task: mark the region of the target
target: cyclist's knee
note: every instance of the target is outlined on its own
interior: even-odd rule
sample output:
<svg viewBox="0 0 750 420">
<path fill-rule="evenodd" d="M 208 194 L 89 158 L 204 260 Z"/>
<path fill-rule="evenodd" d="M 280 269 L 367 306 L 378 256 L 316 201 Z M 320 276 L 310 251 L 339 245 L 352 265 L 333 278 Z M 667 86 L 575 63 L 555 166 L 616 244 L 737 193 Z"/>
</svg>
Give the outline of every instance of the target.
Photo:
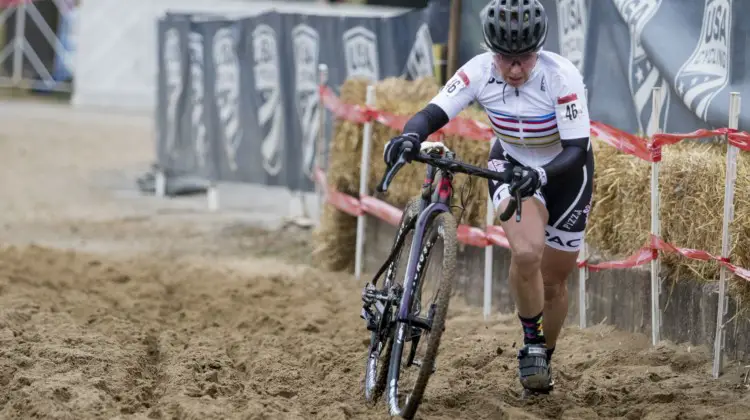
<svg viewBox="0 0 750 420">
<path fill-rule="evenodd" d="M 541 247 L 530 241 L 522 244 L 517 244 L 512 251 L 512 265 L 513 263 L 520 272 L 533 272 L 540 269 L 542 260 L 543 250 L 543 243 Z"/>
</svg>

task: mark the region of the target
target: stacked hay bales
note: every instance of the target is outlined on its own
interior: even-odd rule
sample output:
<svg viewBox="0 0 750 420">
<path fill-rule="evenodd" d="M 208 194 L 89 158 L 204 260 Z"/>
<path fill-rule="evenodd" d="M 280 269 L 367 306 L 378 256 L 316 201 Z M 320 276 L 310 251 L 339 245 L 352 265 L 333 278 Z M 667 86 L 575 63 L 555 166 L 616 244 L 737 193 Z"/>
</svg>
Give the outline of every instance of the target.
<svg viewBox="0 0 750 420">
<path fill-rule="evenodd" d="M 665 147 L 660 171 L 661 235 L 665 240 L 678 246 L 705 250 L 716 255 L 720 255 L 726 161 L 726 145 L 712 143 L 686 142 Z M 625 256 L 646 243 L 650 229 L 650 163 L 620 152 L 610 147 L 600 147 L 596 154 L 597 164 L 595 179 L 595 205 L 591 214 L 587 240 L 598 250 L 613 256 Z M 750 262 L 747 238 L 750 210 L 747 192 L 750 187 L 750 166 L 747 155 L 739 154 L 735 200 L 735 219 L 730 227 L 733 233 L 732 253 L 735 263 L 746 267 Z M 700 279 L 710 281 L 718 276 L 717 264 L 688 260 L 675 255 L 667 255 L 663 258 L 666 264 L 675 268 L 687 268 Z"/>
<path fill-rule="evenodd" d="M 716 255 L 720 254 L 726 146 L 718 143 L 684 142 L 665 147 L 660 172 L 662 238 L 679 246 L 706 250 Z M 605 258 L 623 258 L 647 243 L 650 227 L 650 164 L 594 140 L 596 167 L 594 185 L 594 201 L 587 232 L 587 242 Z M 331 149 L 328 183 L 345 193 L 357 196 L 362 139 L 362 125 L 338 121 Z M 423 107 L 440 87 L 431 78 L 412 82 L 391 78 L 376 84 L 376 109 L 402 115 L 412 115 Z M 325 250 L 321 256 L 329 261 L 327 267 L 337 269 L 351 269 L 354 253 L 355 218 L 327 207 L 320 231 L 319 249 Z M 750 268 L 750 248 L 747 237 L 750 232 L 750 159 L 742 152 L 739 157 L 731 254 L 735 264 Z M 455 181 L 455 205 L 459 205 L 463 186 L 465 210 L 461 223 L 484 228 L 487 188 L 485 180 L 458 175 Z M 400 208 L 419 191 L 425 170 L 423 164 L 415 163 L 403 167 L 382 199 Z M 665 266 L 671 268 L 672 278 L 695 278 L 706 281 L 718 280 L 718 264 L 711 262 L 692 261 L 675 255 L 664 257 Z M 372 192 L 386 170 L 382 155 L 384 144 L 399 132 L 376 123 L 373 130 L 368 187 Z M 464 161 L 485 167 L 490 146 L 488 142 L 448 135 L 443 141 Z M 342 100 L 351 104 L 364 104 L 367 81 L 349 80 L 342 86 Z M 485 122 L 487 118 L 479 109 L 469 108 L 459 116 Z"/>
</svg>

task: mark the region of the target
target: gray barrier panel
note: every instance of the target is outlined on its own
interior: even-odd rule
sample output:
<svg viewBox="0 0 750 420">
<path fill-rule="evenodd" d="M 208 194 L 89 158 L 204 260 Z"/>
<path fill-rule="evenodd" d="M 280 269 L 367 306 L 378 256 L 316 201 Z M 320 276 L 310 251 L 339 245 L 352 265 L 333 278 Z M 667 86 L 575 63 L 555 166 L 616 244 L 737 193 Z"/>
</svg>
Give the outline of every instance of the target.
<svg viewBox="0 0 750 420">
<path fill-rule="evenodd" d="M 204 14 L 168 14 L 158 22 L 159 58 L 157 124 L 157 155 L 159 164 L 169 172 L 197 174 L 212 180 L 234 181 L 287 187 L 293 190 L 313 191 L 312 172 L 319 125 L 318 65 L 325 62 L 330 70 L 328 83 L 336 92 L 347 78 L 362 77 L 376 81 L 388 77 L 414 78 L 433 74 L 432 42 L 446 43 L 448 2 L 440 1 L 429 7 L 389 18 L 368 17 L 313 16 L 272 12 L 248 18 L 232 19 Z M 330 138 L 333 120 L 327 114 L 326 138 Z"/>
</svg>

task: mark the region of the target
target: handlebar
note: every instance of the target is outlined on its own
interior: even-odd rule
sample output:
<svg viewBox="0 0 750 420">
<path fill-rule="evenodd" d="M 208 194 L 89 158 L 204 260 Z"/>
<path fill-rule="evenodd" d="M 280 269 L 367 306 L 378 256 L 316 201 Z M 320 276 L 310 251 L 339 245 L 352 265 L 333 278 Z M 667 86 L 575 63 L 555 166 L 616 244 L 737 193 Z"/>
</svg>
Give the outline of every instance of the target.
<svg viewBox="0 0 750 420">
<path fill-rule="evenodd" d="M 424 163 L 454 173 L 462 173 L 472 176 L 498 181 L 504 183 L 510 183 L 521 175 L 520 168 L 516 168 L 512 171 L 499 172 L 479 167 L 459 161 L 436 156 L 420 152 L 413 160 L 419 162 Z M 412 149 L 406 148 L 393 166 L 387 168 L 382 180 L 376 188 L 378 192 L 385 192 L 396 174 L 407 161 L 403 156 Z M 517 190 L 515 194 L 511 199 L 508 206 L 505 210 L 499 217 L 501 221 L 505 221 L 509 220 L 513 213 L 516 212 L 516 221 L 520 222 L 521 216 L 522 198 Z"/>
</svg>

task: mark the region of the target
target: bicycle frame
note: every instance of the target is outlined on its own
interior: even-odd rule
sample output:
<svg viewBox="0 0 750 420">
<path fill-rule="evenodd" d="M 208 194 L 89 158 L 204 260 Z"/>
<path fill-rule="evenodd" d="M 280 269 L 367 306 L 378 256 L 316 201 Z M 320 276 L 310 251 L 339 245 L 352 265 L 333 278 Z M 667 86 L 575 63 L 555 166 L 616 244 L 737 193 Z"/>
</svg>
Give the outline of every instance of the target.
<svg viewBox="0 0 750 420">
<path fill-rule="evenodd" d="M 388 257 L 370 283 L 363 289 L 362 298 L 365 303 L 361 317 L 367 321 L 367 329 L 373 332 L 366 370 L 367 379 L 365 395 L 370 399 L 377 381 L 386 381 L 381 370 L 377 370 L 377 360 L 380 355 L 380 347 L 388 342 L 385 333 L 393 340 L 390 345 L 398 355 L 396 360 L 391 355 L 388 361 L 388 404 L 392 416 L 400 416 L 402 408 L 398 404 L 397 390 L 404 342 L 410 340 L 419 340 L 420 333 L 413 337 L 405 334 L 414 334 L 413 329 L 432 331 L 435 306 L 430 306 L 426 317 L 411 312 L 416 294 L 421 288 L 419 282 L 423 272 L 425 245 L 433 246 L 424 242 L 431 233 L 430 224 L 442 213 L 451 213 L 454 174 L 460 173 L 505 183 L 518 179 L 520 172 L 515 168 L 498 172 L 455 160 L 455 154 L 440 142 L 424 142 L 419 145 L 420 151 L 411 160 L 426 164 L 426 174 L 416 210 L 411 201 L 401 222 L 396 240 Z M 408 231 L 414 231 L 402 284 L 396 281 L 394 259 L 402 250 Z M 401 167 L 407 163 L 405 152 L 412 149 L 403 150 L 395 163 L 387 166 L 386 171 L 376 190 L 381 193 L 387 191 L 390 182 Z M 509 220 L 514 211 L 519 219 L 521 212 L 521 197 L 517 192 L 499 218 L 503 221 Z M 414 362 L 415 341 L 407 358 L 408 365 Z M 386 272 L 383 289 L 376 289 L 377 281 Z M 417 406 L 406 403 L 411 411 Z M 451 232 L 452 241 L 456 241 L 455 232 Z M 399 327 L 392 331 L 394 323 Z M 447 305 L 444 294 L 443 305 Z M 377 302 L 381 303 L 381 308 L 377 307 Z M 397 310 L 391 305 L 398 305 Z M 424 374 L 421 366 L 420 375 Z"/>
<path fill-rule="evenodd" d="M 450 202 L 453 190 L 452 183 L 452 174 L 428 164 L 427 167 L 425 181 L 422 188 L 422 197 L 419 215 L 414 228 L 414 233 L 409 254 L 408 264 L 404 277 L 404 289 L 399 306 L 397 321 L 405 322 L 409 320 L 409 312 L 411 308 L 412 299 L 417 280 L 416 271 L 420 253 L 422 249 L 422 242 L 429 222 L 436 215 L 442 212 L 450 212 Z M 437 177 L 437 189 L 432 189 Z"/>
</svg>

